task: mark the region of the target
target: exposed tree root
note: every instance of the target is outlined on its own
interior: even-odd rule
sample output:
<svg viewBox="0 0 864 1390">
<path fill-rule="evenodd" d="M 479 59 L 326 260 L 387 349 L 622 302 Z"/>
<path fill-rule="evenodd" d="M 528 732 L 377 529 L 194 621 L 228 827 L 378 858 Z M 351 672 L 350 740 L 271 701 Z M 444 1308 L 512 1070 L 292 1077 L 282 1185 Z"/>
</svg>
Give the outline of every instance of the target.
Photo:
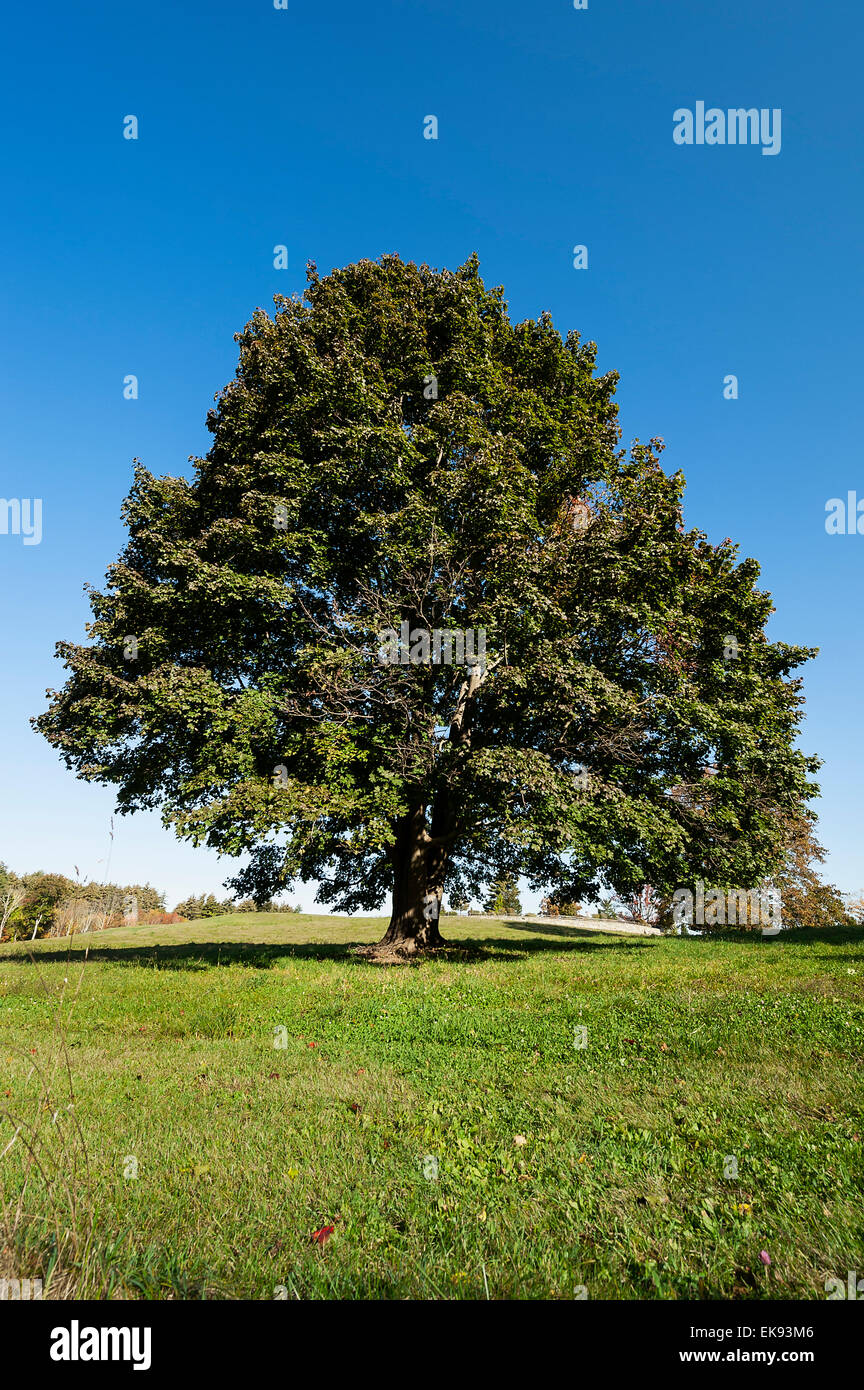
<svg viewBox="0 0 864 1390">
<path fill-rule="evenodd" d="M 377 965 L 390 966 L 404 966 L 432 956 L 436 951 L 450 944 L 442 940 L 437 941 L 434 946 L 422 946 L 410 938 L 398 943 L 389 943 L 381 941 L 367 945 L 351 947 L 351 953 Z"/>
</svg>

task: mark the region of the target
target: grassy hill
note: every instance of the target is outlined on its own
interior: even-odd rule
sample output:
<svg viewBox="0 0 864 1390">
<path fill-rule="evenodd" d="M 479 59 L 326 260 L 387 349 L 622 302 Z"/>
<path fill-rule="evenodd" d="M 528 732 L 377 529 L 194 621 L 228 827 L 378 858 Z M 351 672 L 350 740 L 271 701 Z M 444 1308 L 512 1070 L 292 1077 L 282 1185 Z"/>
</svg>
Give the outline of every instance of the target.
<svg viewBox="0 0 864 1390">
<path fill-rule="evenodd" d="M 0 944 L 0 1180 L 6 1227 L 0 1226 L 0 1272 L 49 1278 L 46 1295 L 177 1298 L 572 1298 L 578 1286 L 591 1298 L 824 1298 L 824 1280 L 863 1267 L 861 1062 L 864 1051 L 864 932 L 713 939 L 603 937 L 558 925 L 447 918 L 441 927 L 454 944 L 436 957 L 402 969 L 381 969 L 351 955 L 350 945 L 379 938 L 383 920 L 242 914 L 175 926 L 118 930 L 71 941 Z"/>
</svg>

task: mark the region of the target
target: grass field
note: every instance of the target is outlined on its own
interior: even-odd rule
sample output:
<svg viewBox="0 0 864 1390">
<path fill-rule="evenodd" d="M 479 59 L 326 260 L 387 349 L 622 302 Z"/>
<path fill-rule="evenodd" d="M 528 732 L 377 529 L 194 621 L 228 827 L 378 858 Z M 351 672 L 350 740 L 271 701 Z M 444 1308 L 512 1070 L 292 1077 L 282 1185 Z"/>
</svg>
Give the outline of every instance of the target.
<svg viewBox="0 0 864 1390">
<path fill-rule="evenodd" d="M 2 1275 L 42 1276 L 52 1297 L 538 1299 L 602 1298 L 825 1298 L 825 1279 L 863 1269 L 861 1064 L 864 1047 L 864 932 L 709 940 L 606 937 L 483 919 L 442 922 L 453 947 L 411 967 L 382 969 L 351 955 L 350 944 L 380 937 L 383 921 L 246 914 L 187 925 L 114 931 L 76 941 L 0 946 L 0 1167 L 5 1223 Z"/>
</svg>

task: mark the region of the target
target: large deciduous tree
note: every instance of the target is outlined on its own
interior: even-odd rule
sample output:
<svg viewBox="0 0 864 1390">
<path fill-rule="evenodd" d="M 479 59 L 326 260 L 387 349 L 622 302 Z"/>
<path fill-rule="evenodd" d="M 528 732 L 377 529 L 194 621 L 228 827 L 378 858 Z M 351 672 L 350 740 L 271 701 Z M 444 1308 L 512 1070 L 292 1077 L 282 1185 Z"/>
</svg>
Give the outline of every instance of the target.
<svg viewBox="0 0 864 1390">
<path fill-rule="evenodd" d="M 812 652 L 766 639 L 771 598 L 757 589 L 758 565 L 682 522 L 683 479 L 660 468 L 658 439 L 620 451 L 612 373 L 597 375 L 594 344 L 559 335 L 549 317 L 511 324 L 501 290 L 484 288 L 475 257 L 454 273 L 383 257 L 320 276 L 312 266 L 304 298 L 277 298 L 274 317 L 259 309 L 240 335 L 238 369 L 208 417 L 213 447 L 194 464 L 194 479 L 153 476 L 139 465 L 124 511 L 130 540 L 93 602 L 89 645 L 57 644 L 71 675 L 36 724 L 81 777 L 116 784 L 120 811 L 158 806 L 179 835 L 249 860 L 230 883 L 261 901 L 303 879 L 320 881 L 319 900 L 346 911 L 375 908 L 392 893 L 392 916 L 379 956 L 437 945 L 441 894 L 481 896 L 485 883 L 519 875 L 565 899 L 591 899 L 602 885 L 620 894 L 693 882 L 756 884 L 779 859 L 778 812 L 793 812 L 813 792 L 806 776 L 818 765 L 793 748 L 801 709 L 800 680 L 788 677 Z M 447 664 L 464 633 L 481 659 Z"/>
</svg>

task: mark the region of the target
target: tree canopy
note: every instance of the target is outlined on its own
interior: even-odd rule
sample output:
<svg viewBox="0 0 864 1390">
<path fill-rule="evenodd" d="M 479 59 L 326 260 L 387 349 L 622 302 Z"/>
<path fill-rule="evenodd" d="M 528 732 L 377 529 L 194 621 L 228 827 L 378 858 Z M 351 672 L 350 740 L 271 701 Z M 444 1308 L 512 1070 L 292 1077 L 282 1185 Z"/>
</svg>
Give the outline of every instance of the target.
<svg viewBox="0 0 864 1390">
<path fill-rule="evenodd" d="M 814 653 L 765 637 L 772 599 L 758 588 L 759 565 L 682 522 L 683 476 L 662 470 L 660 440 L 620 449 L 614 373 L 597 374 L 595 344 L 558 333 L 548 314 L 513 325 L 500 288 L 486 289 L 475 257 L 453 273 L 387 256 L 320 275 L 313 265 L 304 297 L 277 298 L 275 316 L 259 308 L 238 338 L 240 363 L 207 419 L 214 442 L 191 478 L 154 476 L 139 464 L 124 513 L 130 539 L 93 603 L 87 644 L 57 644 L 70 675 L 36 724 L 82 778 L 116 784 L 120 812 L 157 807 L 179 836 L 249 859 L 230 883 L 260 901 L 286 891 L 299 879 L 319 881 L 319 900 L 342 910 L 376 909 L 392 892 L 393 914 L 385 946 L 401 951 L 437 943 L 441 895 L 482 897 L 483 885 L 509 875 L 573 901 L 693 882 L 754 885 L 780 861 L 782 821 L 814 793 L 807 776 L 819 765 L 794 748 L 803 697 L 792 671 Z M 433 659 L 415 634 L 483 634 L 485 659 L 460 665 Z M 409 636 L 416 659 L 381 660 L 387 631 Z"/>
</svg>

